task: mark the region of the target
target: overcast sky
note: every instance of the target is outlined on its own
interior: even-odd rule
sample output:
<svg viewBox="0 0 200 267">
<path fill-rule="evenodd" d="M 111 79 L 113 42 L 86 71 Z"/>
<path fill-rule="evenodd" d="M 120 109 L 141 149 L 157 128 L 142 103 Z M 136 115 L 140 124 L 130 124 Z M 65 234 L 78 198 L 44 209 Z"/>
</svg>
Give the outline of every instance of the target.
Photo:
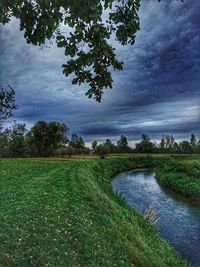
<svg viewBox="0 0 200 267">
<path fill-rule="evenodd" d="M 146 133 L 156 140 L 163 134 L 173 134 L 178 139 L 189 138 L 192 131 L 200 136 L 200 23 L 199 16 L 200 0 L 187 0 L 183 3 L 179 1 L 163 1 L 159 3 L 154 0 L 143 0 L 140 11 L 141 29 L 137 36 L 135 46 L 121 46 L 116 44 L 118 57 L 124 61 L 125 65 L 123 72 L 113 72 L 114 84 L 112 90 L 105 90 L 102 103 L 97 103 L 85 96 L 85 88 L 71 85 L 71 77 L 66 78 L 62 73 L 62 64 L 66 62 L 63 50 L 54 46 L 42 49 L 26 44 L 23 33 L 19 31 L 19 23 L 15 19 L 7 25 L 0 28 L 0 85 L 4 86 L 8 83 L 14 86 L 16 93 L 16 98 L 19 108 L 15 113 L 15 119 L 19 122 L 25 122 L 30 128 L 37 120 L 58 121 L 66 123 L 71 128 L 71 133 L 76 132 L 84 137 L 88 142 L 94 138 L 100 140 L 111 138 L 114 142 L 122 134 L 127 135 L 132 144 L 142 133 Z"/>
</svg>

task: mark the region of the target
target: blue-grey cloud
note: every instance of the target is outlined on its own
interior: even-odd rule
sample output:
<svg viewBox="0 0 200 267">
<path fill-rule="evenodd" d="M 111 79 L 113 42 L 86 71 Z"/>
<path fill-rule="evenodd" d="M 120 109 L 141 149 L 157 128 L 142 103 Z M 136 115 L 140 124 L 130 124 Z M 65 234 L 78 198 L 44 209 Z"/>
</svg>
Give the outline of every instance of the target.
<svg viewBox="0 0 200 267">
<path fill-rule="evenodd" d="M 113 89 L 105 91 L 103 102 L 99 104 L 87 99 L 84 94 L 87 87 L 71 86 L 71 77 L 63 77 L 61 66 L 66 60 L 63 50 L 55 47 L 41 49 L 27 44 L 23 37 L 23 33 L 18 30 L 19 24 L 14 18 L 10 24 L 0 28 L 0 49 L 1 53 L 0 64 L 0 80 L 1 86 L 8 82 L 15 86 L 19 108 L 16 114 L 16 120 L 25 122 L 30 126 L 38 120 L 55 120 L 66 122 L 73 132 L 81 133 L 87 141 L 96 138 L 101 139 L 109 137 L 115 140 L 122 133 L 128 135 L 130 140 L 137 139 L 143 133 L 149 134 L 155 139 L 159 138 L 163 133 L 172 133 L 178 138 L 188 138 L 191 132 L 200 134 L 200 52 L 200 42 L 199 13 L 200 4 L 199 0 L 180 2 L 182 1 L 163 1 L 159 3 L 153 0 L 143 0 L 140 11 L 141 29 L 137 35 L 135 46 L 122 46 L 111 40 L 117 49 L 117 56 L 126 63 L 123 72 L 113 73 L 114 83 Z"/>
</svg>

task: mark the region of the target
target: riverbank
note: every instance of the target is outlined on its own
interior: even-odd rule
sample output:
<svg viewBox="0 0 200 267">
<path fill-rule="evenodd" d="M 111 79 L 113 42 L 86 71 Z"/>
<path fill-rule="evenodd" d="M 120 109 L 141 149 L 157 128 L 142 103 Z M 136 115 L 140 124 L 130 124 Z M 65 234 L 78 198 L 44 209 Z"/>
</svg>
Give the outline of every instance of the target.
<svg viewBox="0 0 200 267">
<path fill-rule="evenodd" d="M 159 161 L 156 171 L 157 180 L 164 186 L 192 200 L 196 200 L 200 201 L 200 161 L 198 157 L 192 156 L 190 158 L 186 157 L 171 157 L 167 159 Z"/>
<path fill-rule="evenodd" d="M 146 169 L 143 168 L 135 170 L 123 172 L 115 176 L 112 182 L 113 191 L 123 196 L 127 204 L 142 215 L 149 216 L 149 220 L 155 225 L 155 227 L 160 234 L 175 250 L 180 252 L 182 256 L 190 262 L 192 266 L 197 266 L 200 261 L 200 238 L 199 234 L 200 212 L 200 206 L 187 200 L 187 199 L 169 190 L 167 190 L 159 184 L 155 178 L 155 169 L 150 168 Z"/>
<path fill-rule="evenodd" d="M 25 160 L 4 160 L 0 161 L 1 166 L 0 170 L 1 188 L 0 227 L 1 231 L 0 266 L 82 266 L 105 266 L 142 266 L 155 267 L 174 266 L 188 266 L 169 246 L 143 218 L 126 205 L 123 200 L 113 194 L 110 181 L 113 175 L 119 172 L 135 168 L 152 166 L 154 160 L 148 157 L 137 159 L 118 159 L 83 161 L 77 161 Z"/>
</svg>

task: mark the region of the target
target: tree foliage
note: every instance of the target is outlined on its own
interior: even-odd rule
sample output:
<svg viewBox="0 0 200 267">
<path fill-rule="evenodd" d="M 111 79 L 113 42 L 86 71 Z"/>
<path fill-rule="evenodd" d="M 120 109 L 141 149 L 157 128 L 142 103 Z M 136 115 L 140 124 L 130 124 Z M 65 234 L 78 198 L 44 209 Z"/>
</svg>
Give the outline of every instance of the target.
<svg viewBox="0 0 200 267">
<path fill-rule="evenodd" d="M 117 141 L 117 145 L 119 149 L 119 152 L 123 152 L 121 153 L 127 152 L 128 146 L 128 141 L 126 136 L 125 135 L 121 135 L 119 140 Z"/>
<path fill-rule="evenodd" d="M 143 133 L 141 140 L 141 142 L 136 144 L 136 150 L 141 153 L 152 153 L 154 149 L 154 145 L 151 141 L 150 137 L 148 135 L 144 134 Z"/>
<path fill-rule="evenodd" d="M 195 135 L 192 133 L 191 136 L 190 143 L 193 148 L 195 147 L 197 143 L 197 139 Z"/>
<path fill-rule="evenodd" d="M 17 108 L 17 106 L 15 102 L 15 93 L 13 88 L 12 88 L 9 84 L 7 89 L 1 88 L 0 91 L 0 128 L 3 122 L 3 121 L 9 118 L 13 115 L 13 110 Z"/>
<path fill-rule="evenodd" d="M 64 149 L 66 150 L 66 154 L 67 154 L 70 159 L 71 157 L 75 152 L 74 148 L 70 146 L 68 146 Z"/>
<path fill-rule="evenodd" d="M 116 148 L 115 146 L 110 139 L 106 139 L 105 144 L 109 149 L 110 153 L 115 153 L 117 149 Z"/>
<path fill-rule="evenodd" d="M 85 147 L 85 143 L 82 137 L 77 135 L 78 134 L 74 133 L 71 136 L 71 140 L 69 142 L 69 146 L 73 148 L 74 148 L 75 153 L 82 153 L 84 151 Z"/>
<path fill-rule="evenodd" d="M 135 148 L 128 147 L 128 140 L 125 135 L 121 135 L 118 141 L 115 143 L 110 139 L 106 139 L 104 143 L 98 144 L 97 140 L 92 141 L 92 150 L 85 146 L 85 143 L 83 138 L 75 133 L 71 135 L 69 140 L 67 136 L 70 129 L 65 124 L 57 122 L 51 122 L 39 121 L 28 131 L 25 124 L 16 123 L 12 126 L 0 132 L 0 157 L 29 157 L 33 156 L 38 157 L 47 157 L 56 155 L 63 157 L 67 155 L 69 158 L 74 154 L 83 154 L 96 153 L 100 158 L 104 158 L 111 153 L 158 153 L 183 154 L 196 153 L 200 154 L 200 139 L 193 134 L 191 134 L 190 140 L 183 140 L 179 142 L 175 141 L 174 135 L 163 135 L 160 142 L 152 142 L 150 136 L 143 134 L 140 142 L 136 144 Z"/>
<path fill-rule="evenodd" d="M 54 154 L 55 150 L 59 148 L 61 145 L 66 143 L 67 141 L 67 134 L 69 130 L 69 129 L 65 124 L 57 122 L 50 122 L 48 123 L 44 121 L 38 121 L 32 128 L 28 133 L 26 137 L 27 138 L 27 142 L 31 150 L 33 155 L 45 156 L 49 156 Z"/>
<path fill-rule="evenodd" d="M 99 144 L 96 148 L 96 154 L 100 156 L 101 159 L 105 159 L 106 155 L 108 155 L 110 152 L 110 150 L 107 144 L 103 143 L 104 144 Z"/>
<path fill-rule="evenodd" d="M 15 157 L 21 156 L 25 156 L 26 151 L 25 136 L 27 131 L 26 126 L 25 124 L 16 123 L 15 121 L 14 125 L 9 128 L 8 127 L 5 131 L 7 138 L 8 142 L 8 146 L 9 154 Z"/>
<path fill-rule="evenodd" d="M 49 40 L 55 40 L 58 47 L 64 48 L 67 61 L 63 66 L 63 72 L 66 76 L 73 74 L 72 84 L 83 84 L 87 83 L 89 87 L 86 94 L 89 98 L 93 98 L 100 102 L 104 88 L 112 88 L 112 81 L 111 69 L 118 70 L 123 70 L 123 62 L 119 61 L 116 56 L 115 49 L 112 44 L 111 38 L 115 38 L 117 42 L 123 45 L 134 45 L 136 32 L 139 30 L 139 21 L 138 12 L 140 5 L 140 0 L 129 0 L 125 1 L 117 0 L 83 0 L 78 0 L 74 1 L 66 0 L 55 1 L 45 0 L 32 0 L 28 1 L 18 0 L 9 0 L 11 1 L 2 0 L 0 4 L 0 23 L 7 24 L 13 16 L 20 20 L 20 30 L 24 32 L 24 37 L 28 43 L 35 45 L 43 45 Z"/>
<path fill-rule="evenodd" d="M 98 146 L 98 141 L 97 140 L 93 140 L 91 144 L 92 146 L 93 152 L 97 151 L 96 150 L 97 144 Z"/>
<path fill-rule="evenodd" d="M 62 147 L 56 150 L 56 155 L 61 156 L 63 158 L 66 154 L 70 159 L 71 157 L 75 152 L 74 148 L 70 146 L 66 146 L 68 147 Z"/>
</svg>

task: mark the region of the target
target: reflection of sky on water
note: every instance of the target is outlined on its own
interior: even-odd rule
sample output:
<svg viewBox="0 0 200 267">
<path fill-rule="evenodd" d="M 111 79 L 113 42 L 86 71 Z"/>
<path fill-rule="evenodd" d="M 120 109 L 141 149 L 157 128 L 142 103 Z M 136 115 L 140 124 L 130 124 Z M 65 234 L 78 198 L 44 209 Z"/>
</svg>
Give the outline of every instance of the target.
<svg viewBox="0 0 200 267">
<path fill-rule="evenodd" d="M 200 208 L 195 207 L 190 203 L 187 202 L 177 195 L 162 189 L 156 181 L 154 171 L 137 170 L 120 174 L 115 177 L 112 182 L 113 190 L 116 191 L 122 195 L 127 203 L 141 213 L 146 209 L 153 205 L 160 222 L 157 228 L 163 238 L 164 238 L 177 250 L 181 252 L 183 256 L 193 263 L 200 262 Z"/>
</svg>

